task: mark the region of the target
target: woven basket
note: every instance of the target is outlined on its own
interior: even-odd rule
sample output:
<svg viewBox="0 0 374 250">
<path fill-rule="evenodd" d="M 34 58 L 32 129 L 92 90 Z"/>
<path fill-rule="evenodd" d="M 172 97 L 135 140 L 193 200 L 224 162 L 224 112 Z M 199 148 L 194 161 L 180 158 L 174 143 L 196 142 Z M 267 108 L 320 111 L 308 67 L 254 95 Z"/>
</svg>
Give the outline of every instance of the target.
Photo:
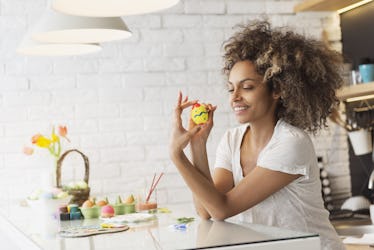
<svg viewBox="0 0 374 250">
<path fill-rule="evenodd" d="M 84 161 L 85 169 L 84 179 L 83 179 L 87 184 L 88 186 L 89 176 L 89 162 L 88 157 L 78 150 L 76 149 L 71 149 L 63 153 L 57 162 L 56 171 L 56 183 L 58 188 L 62 188 L 61 181 L 61 169 L 62 163 L 65 158 L 68 154 L 72 152 L 76 152 L 80 154 L 82 157 Z M 76 204 L 80 206 L 88 199 L 90 191 L 90 190 L 89 186 L 85 189 L 69 189 L 68 192 L 72 197 L 69 203 L 72 204 Z"/>
</svg>

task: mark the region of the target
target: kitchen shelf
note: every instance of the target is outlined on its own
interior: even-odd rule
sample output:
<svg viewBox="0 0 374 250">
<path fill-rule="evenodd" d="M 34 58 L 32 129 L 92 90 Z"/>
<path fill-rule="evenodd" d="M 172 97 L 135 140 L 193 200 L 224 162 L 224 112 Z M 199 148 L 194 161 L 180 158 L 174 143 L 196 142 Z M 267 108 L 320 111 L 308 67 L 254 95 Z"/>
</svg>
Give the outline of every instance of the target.
<svg viewBox="0 0 374 250">
<path fill-rule="evenodd" d="M 344 101 L 348 99 L 348 98 L 361 97 L 368 95 L 374 95 L 374 82 L 369 82 L 371 83 L 365 83 L 349 86 L 344 87 L 341 89 L 337 91 L 337 97 L 342 101 Z"/>
<path fill-rule="evenodd" d="M 298 4 L 294 7 L 294 12 L 311 11 L 335 11 L 361 1 L 362 0 L 304 0 L 304 1 Z"/>
</svg>

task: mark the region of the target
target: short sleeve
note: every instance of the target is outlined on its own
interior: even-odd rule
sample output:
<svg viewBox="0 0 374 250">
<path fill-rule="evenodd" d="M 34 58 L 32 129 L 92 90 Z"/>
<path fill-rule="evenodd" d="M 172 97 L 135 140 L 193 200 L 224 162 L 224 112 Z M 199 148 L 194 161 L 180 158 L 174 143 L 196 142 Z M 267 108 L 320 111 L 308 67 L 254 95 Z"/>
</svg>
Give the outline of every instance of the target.
<svg viewBox="0 0 374 250">
<path fill-rule="evenodd" d="M 303 175 L 303 179 L 309 179 L 309 173 L 312 157 L 311 157 L 314 153 L 314 149 L 312 143 L 307 135 L 300 134 L 296 135 L 289 135 L 278 139 L 266 148 L 264 150 L 261 154 L 256 164 L 261 167 L 290 174 L 298 174 Z"/>
<path fill-rule="evenodd" d="M 232 172 L 232 150 L 230 144 L 230 133 L 227 131 L 223 136 L 217 148 L 215 161 L 214 168 L 223 168 Z"/>
</svg>

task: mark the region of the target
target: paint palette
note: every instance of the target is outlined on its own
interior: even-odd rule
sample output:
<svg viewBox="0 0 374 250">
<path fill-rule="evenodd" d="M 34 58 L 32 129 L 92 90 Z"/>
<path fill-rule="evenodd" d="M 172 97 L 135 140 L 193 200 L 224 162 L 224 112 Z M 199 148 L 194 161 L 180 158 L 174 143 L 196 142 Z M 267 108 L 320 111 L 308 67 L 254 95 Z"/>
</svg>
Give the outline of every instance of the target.
<svg viewBox="0 0 374 250">
<path fill-rule="evenodd" d="M 74 237 L 83 237 L 101 234 L 111 233 L 115 233 L 125 231 L 129 229 L 129 226 L 125 225 L 117 224 L 109 224 L 111 225 L 106 224 L 98 225 L 83 226 L 73 227 L 61 230 L 58 234 L 62 237 L 69 237 L 67 238 Z"/>
</svg>

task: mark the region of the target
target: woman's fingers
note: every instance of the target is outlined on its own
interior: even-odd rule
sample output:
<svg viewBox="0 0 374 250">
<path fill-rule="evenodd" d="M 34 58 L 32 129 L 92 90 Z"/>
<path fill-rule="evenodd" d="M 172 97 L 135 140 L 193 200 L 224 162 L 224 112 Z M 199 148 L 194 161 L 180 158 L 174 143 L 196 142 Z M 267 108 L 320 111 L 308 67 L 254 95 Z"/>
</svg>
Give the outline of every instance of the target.
<svg viewBox="0 0 374 250">
<path fill-rule="evenodd" d="M 213 106 L 213 105 L 209 103 L 207 104 L 203 103 L 202 106 L 203 104 L 206 108 L 208 112 L 208 121 L 203 125 L 210 128 L 213 126 L 213 121 L 214 113 L 217 107 L 218 106 Z"/>
<path fill-rule="evenodd" d="M 188 129 L 191 129 L 196 126 L 195 122 L 192 120 L 191 116 L 191 112 L 190 112 L 188 120 Z"/>
<path fill-rule="evenodd" d="M 190 137 L 193 137 L 196 133 L 197 135 L 198 131 L 202 128 L 200 127 L 202 126 L 198 125 L 189 130 Z"/>
<path fill-rule="evenodd" d="M 176 110 L 180 111 L 181 114 L 182 110 L 188 107 L 193 105 L 199 101 L 197 100 L 190 100 L 189 102 L 188 97 L 187 95 L 184 99 L 183 98 L 183 96 L 181 92 L 179 90 L 178 97 L 176 106 Z M 181 100 L 183 99 L 183 101 Z"/>
<path fill-rule="evenodd" d="M 182 105 L 180 106 L 182 110 L 194 105 L 195 104 L 199 101 L 197 100 L 191 100 L 193 101 L 188 101 L 184 103 L 180 104 Z"/>
<path fill-rule="evenodd" d="M 199 100 L 188 100 L 188 96 L 187 96 L 183 98 L 183 95 L 181 91 L 179 91 L 176 105 L 174 111 L 174 120 L 178 127 L 182 127 L 182 122 L 181 115 L 184 109 L 191 106 L 195 104 Z"/>
<path fill-rule="evenodd" d="M 208 108 L 209 112 L 208 121 L 209 124 L 213 124 L 213 120 L 215 109 L 216 111 L 217 106 L 214 106 L 210 104 L 209 103 Z"/>
<path fill-rule="evenodd" d="M 181 127 L 182 125 L 182 120 L 180 116 L 182 112 L 182 110 L 180 106 L 181 106 L 182 100 L 182 93 L 179 91 L 176 104 L 174 110 L 174 123 L 178 126 L 176 127 Z"/>
<path fill-rule="evenodd" d="M 175 118 L 179 118 L 177 119 L 179 122 L 180 118 L 181 113 L 182 115 L 183 110 L 193 105 L 199 101 L 197 100 L 191 100 L 189 101 L 187 96 L 183 99 L 183 97 L 182 93 L 179 90 L 178 97 L 174 112 L 175 116 Z M 182 98 L 183 100 L 182 102 Z"/>
<path fill-rule="evenodd" d="M 213 106 L 212 104 L 208 103 L 209 104 L 203 103 L 201 104 L 204 105 L 206 108 L 209 114 L 209 115 L 208 119 L 211 120 L 213 119 L 213 114 L 217 107 L 218 106 Z"/>
</svg>

